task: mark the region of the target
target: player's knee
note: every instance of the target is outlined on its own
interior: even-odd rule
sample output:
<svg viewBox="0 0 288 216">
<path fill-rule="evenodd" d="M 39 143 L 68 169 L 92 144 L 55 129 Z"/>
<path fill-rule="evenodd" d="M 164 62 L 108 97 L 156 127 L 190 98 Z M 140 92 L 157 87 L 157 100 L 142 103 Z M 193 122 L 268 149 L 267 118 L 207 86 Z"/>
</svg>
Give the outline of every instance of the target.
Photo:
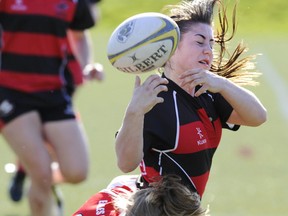
<svg viewBox="0 0 288 216">
<path fill-rule="evenodd" d="M 86 180 L 88 175 L 88 172 L 85 170 L 73 170 L 72 172 L 66 173 L 65 172 L 65 177 L 66 181 L 68 181 L 70 183 L 75 184 L 80 183 Z"/>
</svg>

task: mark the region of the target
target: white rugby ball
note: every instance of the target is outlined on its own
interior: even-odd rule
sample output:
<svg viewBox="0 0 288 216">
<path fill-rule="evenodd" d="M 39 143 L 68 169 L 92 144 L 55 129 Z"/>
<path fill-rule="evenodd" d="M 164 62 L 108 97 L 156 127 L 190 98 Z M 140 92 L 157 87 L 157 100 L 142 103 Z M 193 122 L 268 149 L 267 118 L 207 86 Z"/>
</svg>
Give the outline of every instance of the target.
<svg viewBox="0 0 288 216">
<path fill-rule="evenodd" d="M 112 65 L 119 70 L 128 73 L 137 74 L 154 70 L 164 65 L 176 49 L 180 36 L 179 26 L 169 17 L 163 14 L 154 12 L 148 12 L 135 15 L 123 21 L 113 32 L 108 42 L 107 53 L 108 58 Z"/>
</svg>

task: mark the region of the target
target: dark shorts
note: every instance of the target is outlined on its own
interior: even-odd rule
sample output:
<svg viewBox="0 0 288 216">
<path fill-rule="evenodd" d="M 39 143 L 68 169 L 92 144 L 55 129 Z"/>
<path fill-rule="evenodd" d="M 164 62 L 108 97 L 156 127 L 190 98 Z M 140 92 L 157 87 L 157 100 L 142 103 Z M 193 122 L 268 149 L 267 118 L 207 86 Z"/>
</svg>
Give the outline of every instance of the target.
<svg viewBox="0 0 288 216">
<path fill-rule="evenodd" d="M 71 97 L 65 91 L 59 90 L 50 91 L 33 93 L 26 93 L 0 87 L 0 129 L 6 124 L 16 118 L 23 114 L 33 111 L 35 111 L 39 113 L 42 122 L 56 121 L 60 120 L 71 119 L 75 119 L 75 114 L 72 105 Z"/>
</svg>

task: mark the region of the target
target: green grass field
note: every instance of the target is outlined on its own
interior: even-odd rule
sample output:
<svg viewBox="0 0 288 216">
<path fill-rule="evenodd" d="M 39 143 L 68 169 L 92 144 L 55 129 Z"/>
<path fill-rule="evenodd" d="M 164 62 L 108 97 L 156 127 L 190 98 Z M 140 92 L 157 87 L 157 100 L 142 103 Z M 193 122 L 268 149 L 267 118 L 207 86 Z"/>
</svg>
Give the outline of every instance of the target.
<svg viewBox="0 0 288 216">
<path fill-rule="evenodd" d="M 282 216 L 287 215 L 288 194 L 286 187 L 288 180 L 287 151 L 288 135 L 287 131 L 288 125 L 288 76 L 287 71 L 288 27 L 288 1 L 280 0 L 241 0 L 239 6 L 238 34 L 237 38 L 242 39 L 250 48 L 250 53 L 263 53 L 258 58 L 257 67 L 263 74 L 259 80 L 261 84 L 250 89 L 257 94 L 268 110 L 268 121 L 263 126 L 256 128 L 242 127 L 237 133 L 224 131 L 221 144 L 215 155 L 210 178 L 203 200 L 203 205 L 209 205 L 212 216 Z M 108 39 L 112 31 L 121 21 L 134 14 L 149 11 L 159 11 L 163 5 L 176 2 L 165 0 L 125 0 L 121 1 L 113 0 L 103 0 L 101 7 L 103 17 L 98 27 L 91 31 L 94 43 L 94 51 L 95 59 L 104 64 L 106 72 L 106 80 L 102 83 L 94 82 L 88 83 L 79 90 L 75 98 L 76 105 L 80 112 L 90 142 L 91 170 L 87 181 L 79 185 L 62 185 L 60 189 L 64 192 L 66 215 L 70 215 L 91 195 L 106 186 L 113 177 L 121 174 L 116 165 L 114 149 L 114 134 L 119 127 L 127 104 L 132 94 L 135 76 L 116 71 L 109 63 L 106 57 L 106 47 Z M 1 151 L 0 164 L 0 216 L 29 216 L 26 198 L 19 203 L 13 203 L 8 199 L 7 191 L 10 175 L 4 172 L 4 164 L 16 161 L 15 157 L 4 141 L 0 138 Z M 234 1 L 230 0 L 230 4 Z"/>
</svg>

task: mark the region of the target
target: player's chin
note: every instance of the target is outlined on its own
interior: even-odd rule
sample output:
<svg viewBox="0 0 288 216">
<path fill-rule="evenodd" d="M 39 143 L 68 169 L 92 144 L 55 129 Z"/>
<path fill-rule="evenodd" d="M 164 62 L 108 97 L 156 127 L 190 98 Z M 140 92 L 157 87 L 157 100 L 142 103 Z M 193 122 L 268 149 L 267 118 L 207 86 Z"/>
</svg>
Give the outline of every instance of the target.
<svg viewBox="0 0 288 216">
<path fill-rule="evenodd" d="M 205 64 L 199 63 L 198 66 L 198 68 L 205 70 L 209 70 L 208 71 L 211 69 L 211 65 L 209 64 Z"/>
</svg>

